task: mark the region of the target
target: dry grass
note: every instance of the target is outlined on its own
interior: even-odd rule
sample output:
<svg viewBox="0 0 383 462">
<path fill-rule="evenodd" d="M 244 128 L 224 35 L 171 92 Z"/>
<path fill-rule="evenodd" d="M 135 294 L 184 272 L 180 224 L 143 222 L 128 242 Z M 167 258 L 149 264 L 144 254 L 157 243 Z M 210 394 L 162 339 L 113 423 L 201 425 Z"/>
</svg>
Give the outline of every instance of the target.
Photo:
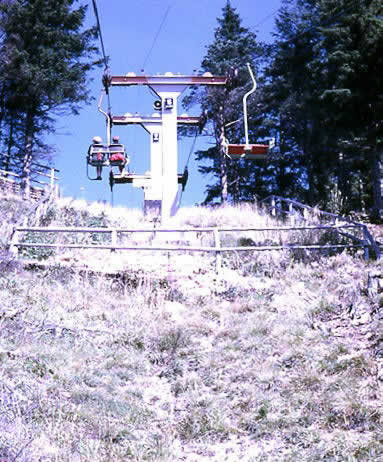
<svg viewBox="0 0 383 462">
<path fill-rule="evenodd" d="M 244 277 L 228 270 L 224 279 L 218 282 L 208 273 L 167 281 L 141 277 L 115 281 L 60 269 L 40 272 L 8 272 L 1 275 L 1 413 L 0 455 L 7 460 L 37 461 L 43 455 L 48 460 L 72 461 L 165 460 L 265 460 L 380 460 L 382 444 L 382 417 L 375 375 L 374 361 L 358 328 L 347 319 L 349 304 L 371 306 L 363 291 L 365 264 L 344 255 L 312 265 L 293 264 L 269 277 L 256 274 Z"/>
<path fill-rule="evenodd" d="M 41 461 L 225 461 L 379 461 L 383 458 L 382 409 L 371 346 L 375 339 L 370 325 L 377 302 L 366 290 L 369 266 L 381 271 L 380 264 L 369 264 L 345 254 L 327 258 L 314 257 L 305 263 L 294 261 L 289 253 L 271 253 L 243 260 L 240 255 L 227 260 L 220 280 L 208 265 L 201 271 L 192 256 L 188 270 L 168 271 L 124 271 L 114 277 L 102 277 L 90 271 L 79 273 L 69 268 L 27 271 L 3 257 L 0 279 L 0 460 L 28 462 Z M 179 224 L 231 225 L 231 218 L 237 224 L 243 211 L 233 210 L 230 219 L 217 209 L 216 216 L 204 214 Z M 55 221 L 62 213 L 68 223 L 86 225 L 91 220 L 110 220 L 107 215 L 84 210 L 77 215 L 69 205 L 64 212 L 56 210 Z"/>
<path fill-rule="evenodd" d="M 260 230 L 263 228 L 275 228 L 282 225 L 290 225 L 256 209 L 255 205 L 245 204 L 245 205 L 210 208 L 206 207 L 183 208 L 166 224 L 167 228 L 186 228 L 237 227 L 261 228 L 254 231 L 220 232 L 221 245 L 225 247 L 296 245 L 309 244 L 349 244 L 350 240 L 330 230 Z M 96 227 L 95 228 L 113 227 L 120 228 L 145 228 L 152 229 L 153 225 L 144 221 L 141 211 L 112 208 L 108 204 L 98 203 L 88 204 L 84 201 L 75 201 L 67 199 L 62 199 L 49 208 L 47 213 L 41 220 L 40 226 Z M 118 244 L 133 246 L 152 245 L 215 246 L 213 232 L 203 232 L 156 233 L 118 233 Z M 260 255 L 256 253 L 248 254 L 224 253 L 225 263 L 228 267 L 254 270 L 257 266 L 268 263 L 294 259 L 299 260 L 309 260 L 315 254 L 301 249 L 295 249 L 284 253 L 277 252 Z M 34 259 L 77 260 L 91 264 L 93 268 L 101 265 L 114 267 L 116 260 L 116 254 L 111 258 L 104 253 L 88 251 L 58 251 L 51 249 L 28 248 L 21 251 L 23 256 Z M 50 244 L 74 244 L 91 245 L 98 244 L 111 245 L 111 234 L 83 233 L 67 233 L 63 234 L 49 233 L 40 234 L 32 232 L 23 233 L 23 242 L 44 242 Z M 117 255 L 120 268 L 130 269 L 129 262 L 143 262 L 149 253 Z M 213 260 L 207 255 L 192 259 L 208 262 Z M 167 254 L 158 257 L 167 264 Z M 327 250 L 327 256 L 337 251 Z M 180 266 L 184 265 L 182 256 L 181 261 Z M 149 264 L 153 256 L 149 255 Z"/>
<path fill-rule="evenodd" d="M 197 207 L 185 207 L 180 209 L 176 216 L 172 218 L 171 224 L 175 226 L 208 227 L 222 227 L 226 226 L 231 227 L 244 227 L 248 226 L 257 227 L 262 227 L 275 226 L 280 222 L 269 215 L 257 209 L 254 205 L 250 204 L 229 205 L 212 208 L 203 206 Z"/>
</svg>

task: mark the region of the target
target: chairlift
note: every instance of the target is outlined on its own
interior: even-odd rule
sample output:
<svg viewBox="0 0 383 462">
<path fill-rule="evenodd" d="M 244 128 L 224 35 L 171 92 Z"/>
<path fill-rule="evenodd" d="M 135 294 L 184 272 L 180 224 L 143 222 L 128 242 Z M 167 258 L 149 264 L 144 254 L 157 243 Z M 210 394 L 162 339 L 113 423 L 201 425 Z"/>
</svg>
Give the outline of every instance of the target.
<svg viewBox="0 0 383 462">
<path fill-rule="evenodd" d="M 269 151 L 275 146 L 275 140 L 271 139 L 267 144 L 249 144 L 247 109 L 247 98 L 254 93 L 257 87 L 256 81 L 249 63 L 247 65 L 253 84 L 252 89 L 244 95 L 243 100 L 244 130 L 245 129 L 245 144 L 232 144 L 225 140 L 224 149 L 227 156 L 232 159 L 238 159 L 242 158 L 251 160 L 264 159 L 268 157 Z M 238 122 L 237 120 L 226 125 L 226 127 Z"/>
<path fill-rule="evenodd" d="M 89 146 L 87 157 L 87 175 L 88 179 L 93 181 L 102 179 L 101 175 L 103 167 L 109 166 L 109 152 L 108 147 L 102 144 L 94 143 Z M 89 171 L 89 166 L 96 168 L 97 174 L 95 178 L 91 177 Z"/>
<path fill-rule="evenodd" d="M 108 146 L 109 155 L 109 164 L 112 168 L 114 166 L 119 167 L 120 171 L 129 163 L 129 160 L 125 152 L 125 146 L 119 143 L 113 143 Z"/>
<path fill-rule="evenodd" d="M 88 179 L 93 181 L 102 179 L 102 167 L 118 167 L 121 173 L 124 168 L 129 162 L 129 158 L 126 154 L 124 145 L 116 142 L 111 143 L 111 116 L 102 110 L 101 107 L 104 90 L 101 95 L 98 107 L 99 111 L 105 116 L 107 124 L 107 144 L 103 145 L 100 138 L 100 142 L 94 142 L 89 147 L 87 155 L 87 175 Z M 89 166 L 96 168 L 97 174 L 95 178 L 91 177 L 89 173 Z"/>
</svg>

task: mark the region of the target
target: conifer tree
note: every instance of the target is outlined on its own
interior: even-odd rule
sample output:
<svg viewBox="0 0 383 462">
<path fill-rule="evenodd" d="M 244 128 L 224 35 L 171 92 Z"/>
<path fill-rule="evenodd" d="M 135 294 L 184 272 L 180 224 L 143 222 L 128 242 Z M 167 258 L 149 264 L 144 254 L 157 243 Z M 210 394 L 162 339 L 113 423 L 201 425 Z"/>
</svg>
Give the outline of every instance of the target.
<svg viewBox="0 0 383 462">
<path fill-rule="evenodd" d="M 338 149 L 341 154 L 340 175 L 345 193 L 352 199 L 356 189 L 350 178 L 350 173 L 356 173 L 360 180 L 357 184 L 364 184 L 365 188 L 370 194 L 370 204 L 374 218 L 378 218 L 383 208 L 381 187 L 383 162 L 383 83 L 381 77 L 383 73 L 383 3 L 379 0 L 358 0 L 351 3 L 344 0 L 322 0 L 321 5 L 321 17 L 323 40 L 323 46 L 326 51 L 327 83 L 322 96 L 328 110 L 327 118 L 330 125 L 337 127 L 337 141 Z"/>
<path fill-rule="evenodd" d="M 326 196 L 327 172 L 332 162 L 328 147 L 328 138 L 323 123 L 323 113 L 325 109 L 320 98 L 326 76 L 322 73 L 321 60 L 322 49 L 320 45 L 318 2 L 311 0 L 284 0 L 276 22 L 275 41 L 271 47 L 272 60 L 266 71 L 270 82 L 267 90 L 268 110 L 273 115 L 280 138 L 279 147 L 280 151 L 278 185 L 280 194 L 287 195 L 315 204 Z"/>
<path fill-rule="evenodd" d="M 77 0 L 13 0 L 0 3 L 0 18 L 2 31 L 0 76 L 2 113 L 3 117 L 2 144 L 6 146 L 8 153 L 12 153 L 12 157 L 18 159 L 20 171 L 25 179 L 29 174 L 31 162 L 39 159 L 45 155 L 49 149 L 44 142 L 44 135 L 54 129 L 54 117 L 70 113 L 77 113 L 82 103 L 89 101 L 87 85 L 87 75 L 93 65 L 92 58 L 97 49 L 92 45 L 97 33 L 94 28 L 84 30 L 83 25 L 87 7 L 82 5 L 76 6 Z"/>
<path fill-rule="evenodd" d="M 269 110 L 274 116 L 285 142 L 283 156 L 299 173 L 302 180 L 296 192 L 303 200 L 326 207 L 331 200 L 331 192 L 340 192 L 342 203 L 338 211 L 359 210 L 367 192 L 371 196 L 370 205 L 374 205 L 375 214 L 383 206 L 379 202 L 381 197 L 379 167 L 382 138 L 382 58 L 383 54 L 382 3 L 378 0 L 360 0 L 352 2 L 345 0 L 284 0 L 276 23 L 277 29 L 269 75 L 271 82 L 268 90 Z"/>
<path fill-rule="evenodd" d="M 213 43 L 208 46 L 206 54 L 201 64 L 202 70 L 217 75 L 229 75 L 229 82 L 225 89 L 219 88 L 215 89 L 209 88 L 194 92 L 186 101 L 186 106 L 198 102 L 208 118 L 208 130 L 215 140 L 214 146 L 206 150 L 197 152 L 196 160 L 206 165 L 200 165 L 199 170 L 203 175 L 212 175 L 216 182 L 207 186 L 207 196 L 205 201 L 210 203 L 218 200 L 223 203 L 229 200 L 240 200 L 242 192 L 240 186 L 240 181 L 249 181 L 250 175 L 247 163 L 243 161 L 231 163 L 223 151 L 224 137 L 230 137 L 230 142 L 239 142 L 243 139 L 242 97 L 251 88 L 251 82 L 246 63 L 250 63 L 256 72 L 262 53 L 262 47 L 257 43 L 256 35 L 242 26 L 240 17 L 228 0 L 222 11 L 222 17 L 218 18 L 218 26 L 215 31 Z M 227 124 L 240 118 L 240 123 L 226 127 Z M 254 99 L 250 102 L 254 104 Z"/>
</svg>

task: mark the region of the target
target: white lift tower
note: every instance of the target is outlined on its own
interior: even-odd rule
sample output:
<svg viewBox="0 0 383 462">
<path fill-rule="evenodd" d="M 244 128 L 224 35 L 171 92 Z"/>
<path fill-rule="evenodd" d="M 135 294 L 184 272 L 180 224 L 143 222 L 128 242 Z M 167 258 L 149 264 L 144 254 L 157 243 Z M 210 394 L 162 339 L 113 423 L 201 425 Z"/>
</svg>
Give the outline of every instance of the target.
<svg viewBox="0 0 383 462">
<path fill-rule="evenodd" d="M 131 183 L 135 186 L 144 188 L 144 202 L 146 211 L 151 210 L 161 215 L 162 223 L 176 212 L 179 185 L 182 181 L 182 175 L 178 175 L 178 155 L 177 128 L 178 124 L 198 124 L 199 119 L 195 117 L 178 116 L 177 111 L 178 98 L 187 87 L 197 85 L 212 85 L 217 86 L 226 84 L 226 77 L 217 77 L 207 74 L 200 76 L 186 76 L 167 73 L 163 75 L 149 76 L 138 76 L 129 74 L 125 76 L 111 76 L 110 81 L 110 86 L 121 86 L 144 85 L 149 86 L 159 97 L 161 101 L 161 109 L 157 117 L 143 117 L 136 115 L 112 116 L 112 124 L 117 125 L 139 124 L 145 128 L 150 135 L 150 173 L 139 175 L 122 172 L 114 175 L 112 180 L 116 183 Z"/>
</svg>

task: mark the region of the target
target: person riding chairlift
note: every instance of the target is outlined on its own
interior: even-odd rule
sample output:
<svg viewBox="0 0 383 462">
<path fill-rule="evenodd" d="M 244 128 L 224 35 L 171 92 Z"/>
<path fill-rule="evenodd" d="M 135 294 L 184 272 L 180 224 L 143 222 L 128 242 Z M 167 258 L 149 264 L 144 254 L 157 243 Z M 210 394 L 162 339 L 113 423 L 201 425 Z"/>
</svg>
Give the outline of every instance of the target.
<svg viewBox="0 0 383 462">
<path fill-rule="evenodd" d="M 97 180 L 101 180 L 102 179 L 101 175 L 102 171 L 102 166 L 101 164 L 104 160 L 104 154 L 103 150 L 104 148 L 102 144 L 102 138 L 99 136 L 94 136 L 92 140 L 92 145 L 90 148 L 91 150 L 91 147 L 94 154 L 96 151 L 96 159 L 94 160 L 100 161 L 100 164 L 96 166 L 97 174 Z"/>
<path fill-rule="evenodd" d="M 113 144 L 110 146 L 116 145 L 120 145 L 121 149 L 121 151 L 111 151 L 109 160 L 111 161 L 109 162 L 116 162 L 120 171 L 120 173 L 122 173 L 127 162 L 125 155 L 123 146 L 119 144 L 119 136 L 113 136 Z"/>
</svg>

